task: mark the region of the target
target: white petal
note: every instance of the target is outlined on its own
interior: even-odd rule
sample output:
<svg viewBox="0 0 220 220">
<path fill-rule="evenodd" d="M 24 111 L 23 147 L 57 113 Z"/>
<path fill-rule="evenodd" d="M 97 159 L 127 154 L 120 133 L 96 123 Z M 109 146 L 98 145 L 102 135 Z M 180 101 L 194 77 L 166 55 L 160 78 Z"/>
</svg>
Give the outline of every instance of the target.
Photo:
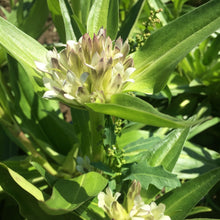
<svg viewBox="0 0 220 220">
<path fill-rule="evenodd" d="M 36 61 L 34 61 L 35 64 L 38 70 L 45 72 L 49 72 L 48 68 L 47 70 L 47 65 L 43 63 Z"/>
<path fill-rule="evenodd" d="M 68 40 L 67 42 L 67 46 L 70 47 L 67 49 L 74 49 L 72 50 L 77 51 L 79 47 L 78 42 L 72 40 Z"/>
<path fill-rule="evenodd" d="M 161 216 L 159 220 L 170 220 L 172 219 L 168 216 L 162 216 L 162 218 Z"/>
<path fill-rule="evenodd" d="M 113 60 L 116 59 L 123 57 L 123 54 L 122 53 L 118 53 L 113 56 Z"/>
<path fill-rule="evenodd" d="M 75 98 L 69 94 L 65 93 L 64 96 L 66 98 L 70 100 L 74 100 Z"/>
<path fill-rule="evenodd" d="M 95 70 L 95 66 L 94 68 L 92 65 L 85 63 L 86 66 L 94 70 Z"/>
<path fill-rule="evenodd" d="M 125 74 L 129 76 L 133 73 L 136 69 L 132 67 L 130 67 L 126 69 Z"/>
<path fill-rule="evenodd" d="M 48 99 L 53 98 L 58 96 L 58 93 L 56 91 L 52 90 L 48 91 L 46 91 L 43 96 L 43 98 L 50 98 Z"/>
</svg>

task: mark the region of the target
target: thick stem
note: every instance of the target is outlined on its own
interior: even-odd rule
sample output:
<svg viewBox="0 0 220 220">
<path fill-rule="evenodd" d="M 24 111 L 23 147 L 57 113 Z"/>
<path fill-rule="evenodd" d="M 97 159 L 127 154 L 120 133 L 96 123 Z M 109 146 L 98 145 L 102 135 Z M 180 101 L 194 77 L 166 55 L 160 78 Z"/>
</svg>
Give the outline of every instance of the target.
<svg viewBox="0 0 220 220">
<path fill-rule="evenodd" d="M 90 138 L 91 145 L 91 150 L 92 158 L 90 158 L 94 161 L 102 161 L 104 157 L 105 153 L 105 151 L 103 145 L 103 130 L 105 125 L 104 114 L 99 113 L 92 111 L 94 110 L 89 110 L 90 122 L 90 129 L 91 139 Z"/>
</svg>

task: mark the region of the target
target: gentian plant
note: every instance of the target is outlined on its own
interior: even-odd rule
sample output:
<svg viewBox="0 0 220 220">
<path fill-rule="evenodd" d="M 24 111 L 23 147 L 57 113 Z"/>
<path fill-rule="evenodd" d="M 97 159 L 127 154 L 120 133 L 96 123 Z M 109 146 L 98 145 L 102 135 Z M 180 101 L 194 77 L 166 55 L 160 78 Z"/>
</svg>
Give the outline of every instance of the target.
<svg viewBox="0 0 220 220">
<path fill-rule="evenodd" d="M 173 76 L 178 68 L 186 70 L 188 66 L 181 65 L 180 61 L 184 58 L 183 63 L 189 57 L 189 53 L 201 42 L 211 36 L 217 41 L 219 35 L 217 30 L 220 26 L 220 0 L 212 0 L 196 8 L 188 8 L 187 14 L 182 9 L 185 1 L 174 1 L 171 5 L 161 0 L 144 1 L 138 0 L 128 6 L 125 1 L 107 0 L 79 1 L 75 0 L 49 0 L 45 1 L 33 1 L 27 11 L 21 4 L 29 1 L 21 1 L 13 6 L 11 14 L 5 11 L 7 19 L 0 18 L 0 50 L 1 54 L 0 87 L 0 122 L 3 138 L 13 144 L 13 149 L 21 149 L 22 153 L 17 152 L 1 159 L 0 168 L 0 183 L 4 204 L 8 205 L 6 193 L 16 201 L 19 207 L 20 219 L 84 219 L 141 220 L 182 220 L 193 214 L 206 211 L 210 208 L 196 206 L 220 180 L 219 153 L 208 150 L 202 151 L 189 140 L 206 128 L 219 123 L 219 117 L 212 118 L 206 114 L 206 105 L 200 105 L 192 115 L 180 115 L 175 117 L 164 113 L 149 103 L 150 99 L 167 99 L 171 105 Z M 49 12 L 60 38 L 60 43 L 45 47 L 35 40 L 42 30 Z M 187 152 L 198 152 L 205 168 L 188 176 L 181 164 Z M 71 121 L 67 122 L 60 110 L 60 103 L 65 104 L 71 115 Z M 219 66 L 219 60 L 215 59 L 213 70 Z M 205 164 L 207 153 L 212 158 Z M 199 168 L 190 164 L 190 169 L 194 170 Z M 189 155 L 189 162 L 197 159 Z M 30 20 L 36 25 L 28 27 Z M 38 19 L 40 11 L 43 15 Z M 145 23 L 141 25 L 144 17 Z"/>
</svg>

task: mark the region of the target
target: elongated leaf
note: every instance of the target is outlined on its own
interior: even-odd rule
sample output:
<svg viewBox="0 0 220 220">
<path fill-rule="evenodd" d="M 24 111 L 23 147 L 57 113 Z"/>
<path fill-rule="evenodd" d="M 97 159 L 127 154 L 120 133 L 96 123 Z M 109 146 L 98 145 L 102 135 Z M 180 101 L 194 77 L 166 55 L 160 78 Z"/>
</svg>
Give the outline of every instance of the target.
<svg viewBox="0 0 220 220">
<path fill-rule="evenodd" d="M 101 27 L 106 28 L 107 26 L 107 21 L 109 4 L 109 0 L 95 0 L 89 14 L 87 22 L 87 31 L 92 37 L 93 33 L 96 33 L 96 35 Z"/>
<path fill-rule="evenodd" d="M 178 129 L 174 130 L 163 139 L 159 144 L 155 145 L 155 151 L 149 159 L 149 165 L 153 166 L 153 167 L 161 165 L 168 171 L 172 171 L 179 157 L 189 132 L 189 128 L 184 128 L 186 129 Z M 159 190 L 155 187 L 151 185 L 145 194 L 145 202 L 151 202 L 154 198 L 159 192 Z"/>
<path fill-rule="evenodd" d="M 22 19 L 22 24 L 20 25 L 19 26 L 20 29 L 29 35 L 36 39 L 42 34 L 44 30 L 44 26 L 49 14 L 49 13 L 46 0 L 39 0 L 34 2 L 34 3 L 30 10 L 29 8 L 28 15 L 24 18 L 26 19 Z M 39 15 L 40 13 L 40 17 Z"/>
<path fill-rule="evenodd" d="M 72 108 L 71 111 L 72 118 L 73 128 L 80 142 L 81 146 L 79 150 L 81 155 L 89 155 L 90 153 L 90 140 L 89 121 L 89 115 L 88 111 Z"/>
<path fill-rule="evenodd" d="M 186 127 L 192 125 L 192 123 L 177 119 L 159 112 L 155 109 L 148 103 L 138 98 L 130 96 L 131 95 L 121 94 L 115 94 L 117 95 L 113 95 L 111 99 L 111 103 L 104 104 L 92 103 L 87 104 L 87 106 L 95 111 L 119 117 L 133 121 L 144 123 L 148 125 L 150 125 L 162 127 L 172 127 L 176 128 L 181 127 Z"/>
<path fill-rule="evenodd" d="M 171 217 L 172 220 L 183 220 L 194 206 L 205 196 L 208 192 L 220 179 L 220 168 L 219 168 L 212 170 L 198 177 L 183 184 L 181 187 L 174 190 L 167 194 L 159 200 L 163 203 L 166 205 L 166 209 L 165 214 Z"/>
<path fill-rule="evenodd" d="M 18 202 L 22 215 L 28 219 L 33 220 L 42 219 L 44 220 L 49 219 L 53 220 L 52 219 L 49 215 L 45 214 L 38 205 L 38 200 L 44 201 L 44 197 L 41 191 L 17 173 L 7 167 L 2 163 L 0 163 L 0 184 L 4 191 L 8 193 Z"/>
<path fill-rule="evenodd" d="M 125 180 L 129 179 L 134 180 L 136 180 L 140 182 L 142 187 L 146 189 L 148 188 L 149 184 L 151 184 L 155 186 L 159 189 L 161 189 L 164 187 L 176 188 L 176 187 L 180 186 L 180 183 L 176 176 L 166 171 L 162 167 L 151 167 L 145 164 L 147 163 L 145 161 L 137 164 L 135 164 L 131 166 L 130 175 L 125 178 Z"/>
<path fill-rule="evenodd" d="M 107 22 L 107 36 L 111 36 L 110 37 L 112 40 L 115 39 L 118 31 L 119 14 L 119 1 L 117 0 L 110 0 L 109 2 L 109 6 Z"/>
<path fill-rule="evenodd" d="M 220 27 L 220 0 L 214 0 L 207 3 L 187 14 L 179 18 L 160 29 L 151 35 L 146 42 L 143 48 L 133 54 L 136 70 L 132 75 L 136 83 L 131 83 L 127 85 L 126 90 L 134 90 L 149 93 L 158 92 L 165 87 L 168 77 L 179 61 L 199 43 Z"/>
<path fill-rule="evenodd" d="M 20 212 L 22 216 L 26 219 L 31 220 L 60 220 L 71 219 L 72 215 L 68 214 L 60 216 L 52 216 L 45 213 L 40 207 L 38 203 L 40 201 L 44 201 L 44 196 L 42 192 L 36 187 L 26 180 L 20 175 L 4 165 L 3 163 L 0 163 L 0 184 L 4 191 L 8 193 L 9 195 L 15 199 L 19 206 Z"/>
<path fill-rule="evenodd" d="M 126 18 L 121 27 L 118 33 L 118 37 L 121 36 L 121 38 L 125 41 L 128 37 L 133 27 L 138 19 L 139 16 L 144 5 L 145 1 L 146 0 L 138 0 L 134 6 L 133 6 L 129 12 L 129 13 L 126 17 Z"/>
<path fill-rule="evenodd" d="M 192 143 L 187 141 L 183 150 L 174 168 L 174 173 L 178 175 L 179 178 L 184 179 L 191 179 L 196 177 L 220 166 L 220 157 L 219 153 L 212 150 L 208 149 L 205 147 L 199 147 Z"/>
<path fill-rule="evenodd" d="M 74 12 L 82 24 L 86 27 L 88 15 L 89 15 L 89 12 L 92 0 L 85 0 L 81 1 L 77 0 L 71 0 L 73 11 L 74 9 Z"/>
<path fill-rule="evenodd" d="M 35 40 L 29 36 L 1 17 L 0 18 L 0 44 L 8 50 L 11 55 L 20 62 L 25 63 L 33 68 L 35 68 L 34 60 L 35 61 L 39 61 L 43 63 L 46 63 L 46 56 L 47 50 L 39 43 Z"/>
<path fill-rule="evenodd" d="M 41 206 L 48 214 L 55 215 L 63 214 L 71 211 L 77 208 L 85 202 L 91 198 L 95 196 L 101 191 L 103 190 L 107 183 L 107 180 L 99 174 L 94 172 L 90 172 L 86 174 L 85 174 L 73 179 L 69 180 L 58 180 L 54 186 L 53 188 L 53 192 L 51 198 L 45 202 L 40 203 Z"/>
<path fill-rule="evenodd" d="M 53 19 L 53 22 L 56 28 L 60 38 L 61 42 L 66 43 L 65 27 L 64 24 L 62 15 L 60 7 L 59 2 L 58 0 L 57 1 L 51 0 L 47 0 L 48 7 L 50 11 L 52 19 Z"/>
<path fill-rule="evenodd" d="M 151 158 L 152 155 L 156 148 L 155 146 L 157 146 L 159 141 L 160 141 L 160 138 L 156 137 L 152 137 L 147 139 L 140 138 L 139 140 L 132 142 L 124 147 L 123 149 L 124 151 L 124 158 L 126 161 L 126 163 L 138 162 L 139 161 L 143 158 Z"/>
<path fill-rule="evenodd" d="M 177 129 L 172 132 L 164 139 L 160 142 L 159 146 L 157 146 L 157 149 L 151 158 L 149 162 L 149 165 L 153 166 L 157 166 L 162 165 L 167 170 L 171 172 L 173 169 L 178 159 L 188 135 L 190 128 L 185 128 L 187 129 Z"/>
<path fill-rule="evenodd" d="M 61 11 L 63 20 L 64 22 L 66 37 L 66 41 L 69 40 L 73 40 L 77 41 L 81 36 L 82 35 L 77 24 L 74 19 L 73 14 L 73 12 L 70 6 L 68 1 L 64 0 L 59 0 L 60 6 Z"/>
<path fill-rule="evenodd" d="M 200 125 L 196 126 L 194 126 L 196 127 L 191 130 L 193 131 L 191 131 L 188 139 L 190 139 L 196 135 L 209 128 L 219 123 L 220 122 L 220 118 L 216 117 L 212 118 L 212 119 L 207 121 Z"/>
<path fill-rule="evenodd" d="M 66 4 L 65 0 L 59 0 L 60 7 L 64 23 L 66 36 L 66 41 L 69 40 L 75 40 L 76 42 L 76 37 L 73 29 L 71 25 L 71 18 L 69 14 L 69 12 L 67 8 L 68 6 Z"/>
<path fill-rule="evenodd" d="M 144 130 L 133 130 L 123 133 L 122 134 L 120 137 L 117 137 L 117 142 L 120 148 L 124 148 L 127 144 L 128 145 L 133 142 L 137 141 L 141 138 L 148 138 L 149 136 L 149 132 Z"/>
</svg>

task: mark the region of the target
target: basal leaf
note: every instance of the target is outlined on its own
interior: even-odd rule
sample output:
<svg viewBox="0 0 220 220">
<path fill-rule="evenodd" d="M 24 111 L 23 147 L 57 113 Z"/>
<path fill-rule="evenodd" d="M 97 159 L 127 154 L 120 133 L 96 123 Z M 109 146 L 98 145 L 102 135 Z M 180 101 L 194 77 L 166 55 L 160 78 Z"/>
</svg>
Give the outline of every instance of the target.
<svg viewBox="0 0 220 220">
<path fill-rule="evenodd" d="M 162 166 L 158 167 L 151 167 L 147 165 L 145 161 L 137 164 L 133 164 L 131 167 L 130 174 L 124 179 L 126 180 L 130 179 L 132 180 L 136 180 L 140 182 L 142 187 L 146 189 L 148 188 L 149 184 L 151 184 L 155 186 L 159 189 L 161 189 L 164 187 L 176 188 L 176 187 L 180 186 L 180 183 L 176 176 L 176 175 L 169 173 L 162 168 Z"/>
<path fill-rule="evenodd" d="M 187 127 L 192 125 L 192 123 L 175 118 L 172 117 L 159 112 L 148 103 L 138 98 L 130 96 L 131 95 L 121 94 L 117 94 L 112 96 L 111 101 L 112 102 L 104 104 L 94 103 L 90 103 L 86 104 L 88 107 L 97 112 L 98 112 L 115 116 L 125 119 L 142 123 L 149 125 L 161 127 L 172 127 L 176 128 L 181 127 Z"/>
<path fill-rule="evenodd" d="M 160 202 L 164 203 L 166 205 L 166 209 L 165 214 L 171 217 L 172 220 L 183 220 L 194 206 L 202 199 L 217 182 L 219 182 L 220 178 L 220 168 L 218 168 L 210 171 L 194 179 L 184 183 L 181 187 L 173 190 L 160 199 Z"/>
<path fill-rule="evenodd" d="M 53 192 L 51 198 L 45 202 L 41 202 L 40 205 L 45 211 L 46 212 L 51 215 L 57 215 L 66 213 L 74 210 L 84 203 L 88 200 L 95 196 L 101 191 L 103 190 L 107 183 L 107 180 L 99 174 L 95 172 L 90 172 L 88 173 L 80 176 L 73 179 L 66 180 L 62 179 L 57 181 L 54 186 L 53 188 Z"/>
<path fill-rule="evenodd" d="M 148 39 L 142 49 L 139 50 L 133 54 L 136 71 L 132 75 L 132 77 L 135 81 L 135 83 L 129 83 L 125 89 L 129 91 L 131 90 L 149 93 L 158 92 L 165 87 L 167 81 L 171 73 L 179 61 L 199 43 L 215 31 L 220 27 L 220 0 L 212 0 L 189 13 L 175 20 L 152 34 Z"/>
</svg>

